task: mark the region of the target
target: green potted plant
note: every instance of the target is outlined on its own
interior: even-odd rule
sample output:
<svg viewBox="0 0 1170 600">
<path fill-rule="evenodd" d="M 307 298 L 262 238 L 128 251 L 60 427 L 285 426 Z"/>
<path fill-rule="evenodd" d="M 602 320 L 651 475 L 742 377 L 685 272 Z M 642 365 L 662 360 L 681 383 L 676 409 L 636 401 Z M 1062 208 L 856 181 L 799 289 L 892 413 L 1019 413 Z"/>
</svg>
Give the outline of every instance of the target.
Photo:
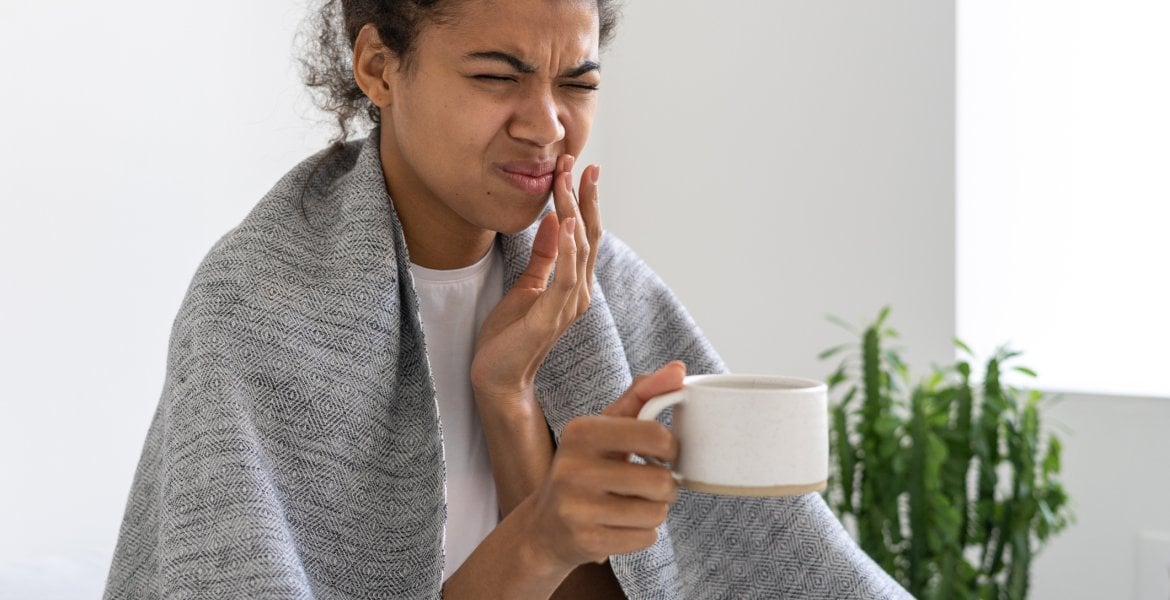
<svg viewBox="0 0 1170 600">
<path fill-rule="evenodd" d="M 1020 599 L 1027 596 L 1032 558 L 1050 537 L 1064 528 L 1072 518 L 1067 495 L 1059 481 L 1061 444 L 1055 433 L 1044 439 L 1039 421 L 1044 394 L 1008 384 L 1002 375 L 1009 370 L 1033 378 L 1036 373 L 1012 363 L 1019 353 L 1002 348 L 986 361 L 981 382 L 973 378 L 971 350 L 956 339 L 963 356 L 950 366 L 935 367 L 929 376 L 914 383 L 898 352 L 886 344 L 898 334 L 885 325 L 890 309 L 885 307 L 874 322 L 858 334 L 860 340 L 824 351 L 819 358 L 844 357 L 828 379 L 831 396 L 831 475 L 825 498 L 866 552 L 910 592 L 918 598 Z"/>
</svg>

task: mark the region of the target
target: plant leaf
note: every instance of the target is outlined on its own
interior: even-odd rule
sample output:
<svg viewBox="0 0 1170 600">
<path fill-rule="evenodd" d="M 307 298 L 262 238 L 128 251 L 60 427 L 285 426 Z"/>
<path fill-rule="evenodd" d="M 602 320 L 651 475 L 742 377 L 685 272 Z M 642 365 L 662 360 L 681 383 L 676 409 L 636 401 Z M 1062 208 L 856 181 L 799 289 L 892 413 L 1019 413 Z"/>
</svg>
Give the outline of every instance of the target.
<svg viewBox="0 0 1170 600">
<path fill-rule="evenodd" d="M 1037 377 L 1037 373 L 1033 370 L 1029 368 L 1021 366 L 1015 366 L 1014 370 L 1034 378 Z"/>
<path fill-rule="evenodd" d="M 844 365 L 841 365 L 829 376 L 826 382 L 828 388 L 833 389 L 838 385 L 846 380 L 847 376 L 845 373 Z"/>
<path fill-rule="evenodd" d="M 816 356 L 818 360 L 825 360 L 845 350 L 853 345 L 853 342 L 849 343 L 838 345 L 825 350 Z"/>
<path fill-rule="evenodd" d="M 855 326 L 834 315 L 826 315 L 826 319 L 830 322 L 843 328 L 847 331 L 856 335 L 860 335 L 860 333 Z"/>
</svg>

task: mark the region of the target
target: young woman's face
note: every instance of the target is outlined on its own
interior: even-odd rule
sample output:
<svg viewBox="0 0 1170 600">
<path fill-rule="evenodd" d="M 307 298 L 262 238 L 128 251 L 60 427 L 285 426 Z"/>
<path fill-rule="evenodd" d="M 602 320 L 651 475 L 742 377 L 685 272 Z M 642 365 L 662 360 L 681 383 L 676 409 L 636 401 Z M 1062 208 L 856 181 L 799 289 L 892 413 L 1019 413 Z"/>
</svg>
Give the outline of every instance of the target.
<svg viewBox="0 0 1170 600">
<path fill-rule="evenodd" d="M 599 84 L 597 6 L 595 0 L 470 0 L 453 3 L 454 18 L 425 26 L 418 36 L 410 67 L 389 71 L 390 105 L 382 107 L 382 154 L 391 196 L 395 202 L 429 203 L 426 212 L 453 220 L 443 225 L 448 230 L 466 228 L 514 233 L 527 227 L 538 217 L 549 196 L 556 159 L 561 153 L 579 155 L 591 130 Z"/>
</svg>

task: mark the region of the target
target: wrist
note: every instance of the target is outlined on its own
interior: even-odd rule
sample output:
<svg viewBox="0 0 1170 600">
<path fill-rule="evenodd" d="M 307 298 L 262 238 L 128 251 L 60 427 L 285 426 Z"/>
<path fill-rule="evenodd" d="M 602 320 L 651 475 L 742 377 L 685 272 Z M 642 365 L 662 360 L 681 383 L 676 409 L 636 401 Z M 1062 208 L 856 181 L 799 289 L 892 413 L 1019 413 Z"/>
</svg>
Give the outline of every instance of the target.
<svg viewBox="0 0 1170 600">
<path fill-rule="evenodd" d="M 445 583 L 443 593 L 444 598 L 549 598 L 574 569 L 564 567 L 538 539 L 539 531 L 533 515 L 533 503 L 530 496 L 520 509 L 508 516 L 483 540 L 462 565 Z"/>
<path fill-rule="evenodd" d="M 529 573 L 541 580 L 561 582 L 579 565 L 560 559 L 543 540 L 542 535 L 548 533 L 534 520 L 536 495 L 532 493 L 517 508 L 514 514 L 521 522 L 522 540 L 517 546 L 517 562 Z"/>
<path fill-rule="evenodd" d="M 501 514 L 508 515 L 527 497 L 537 490 L 551 464 L 554 451 L 553 437 L 543 412 L 530 386 L 525 390 L 507 392 L 478 390 L 474 392 L 477 408 L 495 479 Z"/>
<path fill-rule="evenodd" d="M 473 381 L 472 388 L 473 396 L 481 414 L 485 412 L 498 413 L 506 415 L 527 416 L 532 415 L 534 411 L 542 414 L 535 393 L 535 387 L 534 383 L 505 385 L 478 384 Z"/>
</svg>

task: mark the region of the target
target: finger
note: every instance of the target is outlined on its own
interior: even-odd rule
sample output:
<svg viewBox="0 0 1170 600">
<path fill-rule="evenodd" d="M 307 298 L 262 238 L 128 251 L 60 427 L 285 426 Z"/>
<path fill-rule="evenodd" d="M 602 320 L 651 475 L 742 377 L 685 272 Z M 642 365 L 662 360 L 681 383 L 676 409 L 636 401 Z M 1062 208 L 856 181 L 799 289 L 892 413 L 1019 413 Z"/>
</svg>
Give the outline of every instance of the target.
<svg viewBox="0 0 1170 600">
<path fill-rule="evenodd" d="M 686 372 L 686 366 L 680 361 L 672 361 L 651 375 L 636 379 L 627 391 L 613 403 L 601 412 L 605 415 L 636 417 L 644 404 L 654 397 L 681 388 Z"/>
<path fill-rule="evenodd" d="M 556 215 L 549 212 L 540 222 L 535 237 L 529 262 L 525 270 L 517 280 L 515 287 L 526 288 L 543 290 L 547 285 L 558 255 L 558 226 Z"/>
<path fill-rule="evenodd" d="M 598 186 L 600 171 L 600 165 L 591 165 L 582 172 L 580 188 L 579 207 L 585 227 L 585 236 L 589 243 L 590 250 L 586 267 L 587 283 L 587 290 L 591 291 L 593 287 L 595 265 L 603 229 L 601 221 Z"/>
<path fill-rule="evenodd" d="M 566 322 L 573 322 L 589 307 L 592 280 L 591 280 L 588 266 L 593 247 L 588 239 L 583 217 L 576 218 L 577 262 L 576 261 L 577 276 L 576 292 L 571 302 L 567 303 L 567 308 L 571 311 L 566 316 Z"/>
<path fill-rule="evenodd" d="M 608 543 L 609 554 L 613 555 L 629 553 L 651 547 L 657 540 L 657 533 L 656 528 L 636 528 L 606 527 L 604 531 L 605 538 Z"/>
<path fill-rule="evenodd" d="M 584 560 L 602 564 L 612 555 L 623 554 L 643 549 L 653 545 L 657 540 L 657 528 L 627 527 L 613 527 L 601 525 L 587 526 L 585 530 L 576 533 L 577 542 Z"/>
<path fill-rule="evenodd" d="M 582 216 L 578 194 L 572 184 L 572 170 L 575 165 L 576 158 L 569 154 L 563 154 L 558 159 L 557 175 L 558 179 L 554 184 L 554 206 L 562 220 L 571 216 L 575 219 L 576 227 L 575 238 L 578 249 L 578 287 L 585 291 L 580 293 L 576 303 L 571 303 L 567 308 L 575 319 L 580 304 L 584 303 L 581 310 L 588 305 L 588 289 L 584 285 L 591 285 L 592 281 L 588 279 L 587 268 L 591 244 L 587 234 L 586 224 Z M 561 172 L 565 174 L 565 179 L 563 188 L 559 180 Z"/>
<path fill-rule="evenodd" d="M 566 294 L 573 289 L 576 283 L 576 275 L 575 266 L 578 252 L 576 242 L 576 226 L 577 218 L 570 217 L 560 222 L 560 246 L 556 274 L 554 280 L 554 286 L 558 287 Z"/>
<path fill-rule="evenodd" d="M 570 171 L 568 181 L 570 188 L 569 192 L 573 200 L 573 208 L 575 212 L 577 227 L 576 235 L 577 233 L 578 246 L 583 252 L 582 258 L 587 258 L 587 250 L 589 243 L 587 235 L 586 223 L 583 217 L 580 197 L 577 190 L 572 187 L 572 175 Z M 582 176 L 584 179 L 584 172 Z"/>
<path fill-rule="evenodd" d="M 607 495 L 594 501 L 587 510 L 591 513 L 584 517 L 598 524 L 609 527 L 654 529 L 664 521 L 668 515 L 670 504 L 666 502 L 611 495 Z"/>
<path fill-rule="evenodd" d="M 577 204 L 573 196 L 571 171 L 576 159 L 571 155 L 565 154 L 560 157 L 560 168 L 555 173 L 555 179 L 553 185 L 554 208 L 559 218 L 562 222 L 567 218 L 576 218 L 580 217 Z M 567 178 L 566 182 L 562 182 L 562 178 Z"/>
<path fill-rule="evenodd" d="M 598 458 L 620 458 L 621 460 L 603 464 L 607 478 L 610 470 L 626 466 L 625 459 L 630 453 L 654 457 L 664 461 L 673 461 L 678 455 L 678 442 L 669 429 L 655 421 L 599 415 L 580 417 L 570 422 L 563 431 L 559 450 L 579 456 Z M 587 477 L 591 474 L 592 466 L 587 466 L 584 471 Z M 585 462 L 580 465 L 596 465 L 596 462 Z"/>
<path fill-rule="evenodd" d="M 605 469 L 598 471 L 604 479 L 596 484 L 599 488 L 604 489 L 610 493 L 626 497 L 634 497 L 649 501 L 668 503 L 673 503 L 678 497 L 678 483 L 671 471 L 662 466 L 646 464 L 637 464 L 626 461 L 612 461 L 606 463 Z M 677 443 L 672 444 L 671 451 L 677 453 Z"/>
<path fill-rule="evenodd" d="M 532 310 L 525 317 L 539 320 L 542 329 L 549 327 L 559 330 L 566 304 L 572 295 L 576 284 L 576 273 L 575 268 L 577 251 L 575 240 L 575 219 L 571 217 L 560 222 L 558 229 L 558 251 L 556 259 L 556 270 L 552 283 L 540 296 Z"/>
</svg>

